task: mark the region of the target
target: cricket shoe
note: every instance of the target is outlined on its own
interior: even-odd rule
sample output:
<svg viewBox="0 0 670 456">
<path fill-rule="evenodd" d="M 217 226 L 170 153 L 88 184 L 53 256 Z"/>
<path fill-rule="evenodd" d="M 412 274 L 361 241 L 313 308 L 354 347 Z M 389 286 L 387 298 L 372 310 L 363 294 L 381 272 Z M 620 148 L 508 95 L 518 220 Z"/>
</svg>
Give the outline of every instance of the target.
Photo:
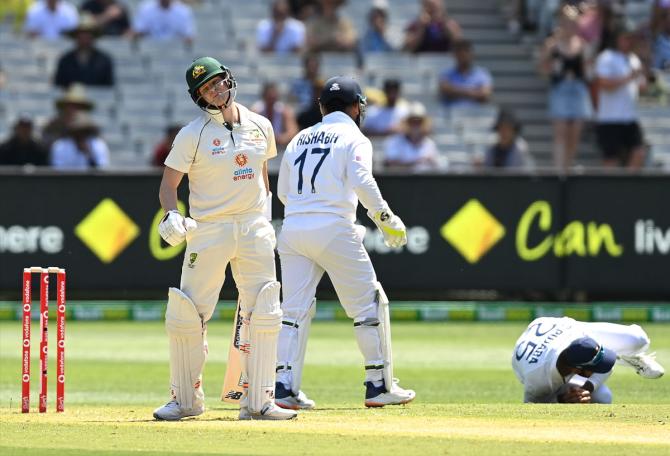
<svg viewBox="0 0 670 456">
<path fill-rule="evenodd" d="M 645 378 L 652 379 L 657 379 L 664 375 L 665 371 L 663 367 L 655 360 L 655 353 L 647 354 L 643 353 L 632 355 L 619 355 L 619 359 L 635 369 L 638 375 Z"/>
<path fill-rule="evenodd" d="M 176 400 L 172 400 L 163 406 L 156 409 L 153 413 L 154 418 L 158 420 L 171 421 L 178 421 L 183 418 L 201 415 L 205 410 L 204 405 L 190 409 L 183 409 Z"/>
<path fill-rule="evenodd" d="M 240 407 L 239 420 L 289 420 L 297 417 L 297 412 L 293 410 L 288 410 L 278 407 L 274 402 L 269 402 L 260 413 L 251 413 L 247 406 Z"/>
<path fill-rule="evenodd" d="M 307 397 L 302 391 L 299 391 L 297 395 L 293 393 L 293 391 L 285 387 L 285 385 L 281 382 L 276 382 L 275 389 L 275 404 L 284 409 L 299 410 L 315 409 L 315 402 Z"/>
<path fill-rule="evenodd" d="M 379 387 L 374 386 L 374 383 L 369 381 L 364 383 L 366 388 L 365 407 L 383 407 L 386 405 L 395 405 L 406 404 L 415 399 L 416 395 L 415 391 L 401 388 L 398 384 L 398 379 L 394 378 L 392 387 L 390 392 L 386 391 L 385 383 L 382 379 L 382 383 Z"/>
</svg>

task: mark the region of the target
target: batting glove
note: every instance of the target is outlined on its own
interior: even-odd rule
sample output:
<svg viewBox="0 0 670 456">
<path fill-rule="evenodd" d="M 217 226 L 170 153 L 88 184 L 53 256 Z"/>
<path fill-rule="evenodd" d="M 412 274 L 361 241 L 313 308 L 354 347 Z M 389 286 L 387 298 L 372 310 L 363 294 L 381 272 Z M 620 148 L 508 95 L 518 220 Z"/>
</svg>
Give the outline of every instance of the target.
<svg viewBox="0 0 670 456">
<path fill-rule="evenodd" d="M 394 214 L 387 208 L 374 213 L 374 214 L 368 211 L 368 216 L 376 225 L 383 235 L 385 244 L 389 247 L 394 248 L 399 248 L 403 246 L 407 243 L 406 227 L 400 218 Z"/>
<path fill-rule="evenodd" d="M 166 242 L 172 246 L 176 246 L 184 241 L 186 237 L 186 232 L 197 229 L 197 223 L 190 217 L 184 217 L 176 210 L 172 210 L 167 212 L 159 224 L 158 229 L 160 235 Z"/>
</svg>

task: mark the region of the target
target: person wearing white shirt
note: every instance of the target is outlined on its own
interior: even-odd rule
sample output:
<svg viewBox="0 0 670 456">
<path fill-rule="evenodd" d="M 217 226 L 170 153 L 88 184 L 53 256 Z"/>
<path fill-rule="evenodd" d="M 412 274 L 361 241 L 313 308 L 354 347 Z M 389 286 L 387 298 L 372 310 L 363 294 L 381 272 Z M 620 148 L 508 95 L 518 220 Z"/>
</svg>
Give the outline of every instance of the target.
<svg viewBox="0 0 670 456">
<path fill-rule="evenodd" d="M 24 27 L 25 32 L 32 38 L 38 37 L 50 41 L 58 40 L 62 33 L 74 29 L 77 25 L 79 16 L 76 8 L 72 3 L 62 0 L 42 0 L 31 6 L 27 13 L 26 21 Z"/>
<path fill-rule="evenodd" d="M 438 152 L 436 144 L 428 135 L 430 131 L 430 120 L 427 116 L 425 107 L 419 102 L 411 103 L 406 116 L 401 125 L 401 132 L 388 138 L 385 145 L 384 156 L 384 164 L 388 167 L 397 167 L 416 170 L 429 170 L 438 165 Z"/>
<path fill-rule="evenodd" d="M 136 38 L 145 36 L 151 39 L 167 41 L 178 39 L 182 39 L 188 45 L 192 44 L 195 34 L 195 23 L 191 7 L 178 0 L 145 0 L 140 6 L 134 18 L 133 31 L 133 36 Z"/>
<path fill-rule="evenodd" d="M 109 149 L 103 139 L 98 136 L 99 130 L 96 124 L 84 112 L 78 112 L 68 128 L 68 136 L 57 140 L 52 144 L 50 155 L 50 163 L 53 168 L 58 169 L 80 169 L 78 170 L 103 168 L 109 166 Z"/>
<path fill-rule="evenodd" d="M 239 398 L 241 420 L 284 420 L 294 418 L 297 413 L 281 409 L 275 405 L 274 396 L 277 339 L 281 324 L 280 285 L 276 278 L 274 255 L 275 232 L 265 212 L 271 200 L 266 162 L 277 155 L 273 130 L 269 120 L 251 111 L 235 101 L 237 83 L 230 70 L 212 57 L 202 57 L 193 61 L 186 71 L 188 91 L 193 101 L 203 112 L 179 131 L 167 157 L 158 197 L 165 214 L 158 227 L 161 237 L 173 247 L 187 241 L 180 285 L 169 289 L 166 316 L 166 327 L 169 339 L 171 400 L 154 411 L 153 416 L 158 420 L 176 421 L 205 412 L 202 376 L 207 353 L 206 327 L 214 312 L 229 264 L 239 293 L 239 363 L 242 376 L 248 380 Z M 177 189 L 188 173 L 190 217 L 184 217 L 178 208 Z"/>
<path fill-rule="evenodd" d="M 384 81 L 383 88 L 386 101 L 384 105 L 373 105 L 367 110 L 364 131 L 368 136 L 385 136 L 399 132 L 401 123 L 406 116 L 408 111 L 408 105 L 406 101 L 400 98 L 401 88 L 401 82 L 396 79 L 388 79 Z"/>
<path fill-rule="evenodd" d="M 559 318 L 541 317 L 532 321 L 516 342 L 511 361 L 514 372 L 524 387 L 524 402 L 537 403 L 612 403 L 612 391 L 604 384 L 610 376 L 616 362 L 634 369 L 642 378 L 657 379 L 665 373 L 663 367 L 654 359 L 654 355 L 646 353 L 651 340 L 639 325 L 624 325 L 601 322 L 594 323 L 582 322 L 566 317 Z"/>
<path fill-rule="evenodd" d="M 643 166 L 645 155 L 645 144 L 642 130 L 638 122 L 637 103 L 640 87 L 645 85 L 645 76 L 640 59 L 632 52 L 633 42 L 633 30 L 627 25 L 622 25 L 614 33 L 613 48 L 607 49 L 598 55 L 595 66 L 595 74 L 597 78 L 598 93 L 597 126 L 597 141 L 603 155 L 603 164 L 608 167 L 623 166 L 633 169 L 638 169 Z"/>
<path fill-rule="evenodd" d="M 355 335 L 365 362 L 365 407 L 376 407 L 407 403 L 415 399 L 415 391 L 402 389 L 393 377 L 388 301 L 363 244 L 365 228 L 354 223 L 359 199 L 381 232 L 388 247 L 399 248 L 407 243 L 405 226 L 383 199 L 372 173 L 372 144 L 359 129 L 365 114 L 366 100 L 357 82 L 348 77 L 333 77 L 326 81 L 319 98 L 323 121 L 302 131 L 288 144 L 280 166 L 277 193 L 285 208 L 285 216 L 278 243 L 283 281 L 282 326 L 278 344 L 276 398 L 278 406 L 293 409 L 309 409 L 315 406 L 300 389 L 304 358 L 310 323 L 315 311 L 315 292 L 324 272 L 328 273 L 347 316 L 353 320 Z"/>
<path fill-rule="evenodd" d="M 290 6 L 287 0 L 276 0 L 272 3 L 271 10 L 272 19 L 264 19 L 259 22 L 256 32 L 256 40 L 258 49 L 264 52 L 289 53 L 293 52 L 296 53 L 302 50 L 305 42 L 305 27 L 302 22 L 289 16 L 290 10 Z"/>
</svg>

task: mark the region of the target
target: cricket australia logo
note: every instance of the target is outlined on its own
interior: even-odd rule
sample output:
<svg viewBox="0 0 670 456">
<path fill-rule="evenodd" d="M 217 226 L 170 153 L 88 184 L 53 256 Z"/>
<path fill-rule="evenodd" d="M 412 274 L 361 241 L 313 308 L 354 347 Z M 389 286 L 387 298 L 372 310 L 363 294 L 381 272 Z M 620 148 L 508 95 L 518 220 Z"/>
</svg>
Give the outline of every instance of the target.
<svg viewBox="0 0 670 456">
<path fill-rule="evenodd" d="M 240 153 L 235 156 L 235 160 L 236 164 L 240 167 L 244 167 L 248 162 L 248 157 L 244 154 Z"/>
<path fill-rule="evenodd" d="M 190 253 L 189 258 L 189 262 L 188 267 L 192 269 L 195 267 L 195 263 L 197 259 L 198 254 L 196 253 Z"/>
<path fill-rule="evenodd" d="M 198 65 L 194 67 L 192 71 L 192 76 L 195 80 L 196 79 L 200 76 L 206 72 L 205 67 L 202 65 Z"/>
<path fill-rule="evenodd" d="M 333 83 L 330 88 L 329 91 L 337 91 L 341 90 L 339 84 L 337 83 Z"/>
</svg>

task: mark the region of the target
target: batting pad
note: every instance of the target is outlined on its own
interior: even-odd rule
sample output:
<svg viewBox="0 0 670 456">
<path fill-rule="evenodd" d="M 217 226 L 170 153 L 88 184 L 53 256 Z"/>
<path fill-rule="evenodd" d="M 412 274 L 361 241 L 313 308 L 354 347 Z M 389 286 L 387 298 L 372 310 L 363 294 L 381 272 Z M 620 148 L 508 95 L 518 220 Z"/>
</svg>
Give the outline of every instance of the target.
<svg viewBox="0 0 670 456">
<path fill-rule="evenodd" d="M 312 320 L 316 312 L 316 300 L 314 297 L 308 311 L 299 322 L 298 333 L 298 349 L 292 365 L 292 390 L 294 394 L 298 395 L 300 388 L 308 338 Z"/>
<path fill-rule="evenodd" d="M 383 376 L 387 391 L 390 392 L 394 385 L 393 378 L 393 360 L 391 340 L 389 301 L 380 283 L 376 281 L 375 286 L 377 293 L 379 327 L 379 331 L 381 347 L 384 360 Z"/>
<path fill-rule="evenodd" d="M 266 405 L 274 400 L 276 355 L 277 351 L 277 340 L 281 325 L 282 313 L 279 300 L 280 286 L 279 282 L 274 281 L 266 284 L 260 291 L 257 297 L 255 306 L 252 312 L 249 325 L 250 341 L 250 352 L 248 356 L 247 370 L 248 382 L 248 406 L 251 413 L 261 413 Z"/>
<path fill-rule="evenodd" d="M 170 342 L 170 358 L 171 382 L 174 396 L 182 408 L 189 409 L 202 406 L 204 402 L 204 394 L 201 384 L 201 377 L 206 357 L 206 352 L 204 336 L 204 326 L 202 320 L 190 298 L 177 288 L 169 288 L 168 302 L 166 314 L 166 328 Z"/>
</svg>

